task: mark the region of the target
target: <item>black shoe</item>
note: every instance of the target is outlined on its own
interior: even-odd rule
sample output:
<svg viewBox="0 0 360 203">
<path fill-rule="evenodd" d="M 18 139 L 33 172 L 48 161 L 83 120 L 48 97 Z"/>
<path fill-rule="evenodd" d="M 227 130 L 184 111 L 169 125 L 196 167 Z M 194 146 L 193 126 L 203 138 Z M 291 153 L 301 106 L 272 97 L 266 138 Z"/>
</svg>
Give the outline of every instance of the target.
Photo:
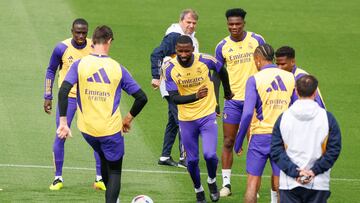
<svg viewBox="0 0 360 203">
<path fill-rule="evenodd" d="M 173 160 L 171 156 L 170 158 L 169 158 L 164 161 L 159 160 L 158 163 L 160 165 L 164 165 L 173 166 L 177 167 L 178 165 L 178 163 Z"/>
<path fill-rule="evenodd" d="M 217 187 L 216 182 L 215 182 L 211 184 L 208 183 L 208 185 L 210 193 L 210 198 L 212 202 L 217 202 L 219 200 L 220 196 L 220 194 Z"/>
<path fill-rule="evenodd" d="M 186 159 L 181 159 L 183 160 L 179 160 L 178 165 L 178 167 L 183 168 L 187 168 L 187 164 Z"/>
<path fill-rule="evenodd" d="M 196 203 L 207 203 L 205 198 L 205 194 L 203 190 L 202 192 L 197 192 L 196 195 L 196 199 L 197 199 Z"/>
</svg>

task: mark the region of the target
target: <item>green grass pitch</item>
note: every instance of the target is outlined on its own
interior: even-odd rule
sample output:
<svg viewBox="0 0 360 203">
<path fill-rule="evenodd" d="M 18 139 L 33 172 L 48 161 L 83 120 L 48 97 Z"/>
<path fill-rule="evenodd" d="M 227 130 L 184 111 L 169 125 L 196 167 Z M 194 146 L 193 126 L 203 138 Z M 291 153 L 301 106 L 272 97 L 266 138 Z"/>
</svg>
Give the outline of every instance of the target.
<svg viewBox="0 0 360 203">
<path fill-rule="evenodd" d="M 356 0 L 340 1 L 311 0 L 295 1 L 254 1 L 246 0 L 200 1 L 120 0 L 97 1 L 81 0 L 10 0 L 0 0 L 1 45 L 0 53 L 0 202 L 103 202 L 104 193 L 90 188 L 95 177 L 94 162 L 92 152 L 78 131 L 74 121 L 72 127 L 74 137 L 67 141 L 65 149 L 65 160 L 63 174 L 65 187 L 60 191 L 49 191 L 48 187 L 53 178 L 52 159 L 52 147 L 55 129 L 55 112 L 50 117 L 43 112 L 43 88 L 45 72 L 51 52 L 56 43 L 71 36 L 70 30 L 72 21 L 77 17 L 84 17 L 90 24 L 89 37 L 97 24 L 108 24 L 114 29 L 115 39 L 110 55 L 128 68 L 147 94 L 149 101 L 143 112 L 136 119 L 131 133 L 126 135 L 126 154 L 124 158 L 121 197 L 122 202 L 130 202 L 133 197 L 139 194 L 149 195 L 155 202 L 172 203 L 182 202 L 187 203 L 194 202 L 195 196 L 190 178 L 183 169 L 157 166 L 157 161 L 161 151 L 162 141 L 167 112 L 166 102 L 160 98 L 159 92 L 152 90 L 150 86 L 151 77 L 149 56 L 154 47 L 158 46 L 167 27 L 178 20 L 179 11 L 190 7 L 198 11 L 200 16 L 197 31 L 201 52 L 213 54 L 216 44 L 228 34 L 224 14 L 227 8 L 241 7 L 248 11 L 246 29 L 261 34 L 275 49 L 282 45 L 291 45 L 297 50 L 297 64 L 318 77 L 322 93 L 328 109 L 333 112 L 340 124 L 343 136 L 343 150 L 332 172 L 331 188 L 332 194 L 329 202 L 360 202 L 360 165 L 358 160 L 360 156 L 359 103 L 360 74 L 359 70 L 360 24 L 359 5 Z M 235 158 L 232 178 L 233 196 L 219 200 L 225 203 L 242 201 L 245 188 L 245 156 Z M 259 202 L 270 202 L 270 169 L 266 168 L 261 189 Z M 133 98 L 123 96 L 121 106 L 124 113 L 129 110 Z M 220 156 L 222 141 L 221 123 L 219 129 L 218 155 Z M 204 161 L 200 161 L 201 171 L 206 173 Z M 173 157 L 178 158 L 178 152 L 174 146 Z M 202 181 L 205 186 L 206 175 L 202 174 Z M 221 176 L 217 181 L 221 186 Z"/>
</svg>

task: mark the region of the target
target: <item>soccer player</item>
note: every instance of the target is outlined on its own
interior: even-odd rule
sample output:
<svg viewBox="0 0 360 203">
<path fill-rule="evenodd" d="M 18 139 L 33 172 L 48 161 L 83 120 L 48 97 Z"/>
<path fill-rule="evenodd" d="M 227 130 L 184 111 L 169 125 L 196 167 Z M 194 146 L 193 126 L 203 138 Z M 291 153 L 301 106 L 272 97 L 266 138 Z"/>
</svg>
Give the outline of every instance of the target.
<svg viewBox="0 0 360 203">
<path fill-rule="evenodd" d="M 227 24 L 230 35 L 223 39 L 217 46 L 215 52 L 216 59 L 220 62 L 221 65 L 225 66 L 229 74 L 230 86 L 235 95 L 231 100 L 225 100 L 223 112 L 223 134 L 224 136 L 222 154 L 222 174 L 223 186 L 219 195 L 223 197 L 231 195 L 231 170 L 233 162 L 233 149 L 235 137 L 238 130 L 241 117 L 243 110 L 246 80 L 252 75 L 257 72 L 253 57 L 253 54 L 256 47 L 265 43 L 263 38 L 258 34 L 244 30 L 246 12 L 240 8 L 234 8 L 226 11 Z M 217 93 L 217 101 L 219 96 L 218 91 L 220 85 L 220 81 L 217 73 L 215 71 L 213 77 L 214 79 L 215 89 Z"/>
<path fill-rule="evenodd" d="M 160 158 L 158 162 L 159 165 L 166 165 L 173 166 L 186 167 L 185 152 L 183 146 L 181 142 L 181 133 L 179 133 L 179 145 L 180 157 L 178 163 L 173 160 L 171 156 L 171 151 L 177 135 L 179 127 L 178 124 L 178 110 L 176 105 L 169 99 L 169 95 L 165 87 L 165 83 L 161 75 L 161 66 L 168 60 L 174 57 L 176 53 L 175 48 L 176 40 L 179 36 L 183 35 L 187 35 L 191 37 L 196 53 L 199 53 L 199 48 L 198 41 L 195 37 L 195 31 L 198 19 L 198 15 L 194 10 L 190 9 L 186 9 L 180 13 L 180 18 L 179 23 L 172 24 L 167 30 L 163 39 L 159 47 L 155 48 L 152 53 L 150 58 L 151 60 L 151 67 L 152 79 L 151 83 L 154 89 L 160 88 L 160 92 L 163 98 L 165 98 L 168 104 L 168 120 L 165 131 L 163 143 L 162 153 Z"/>
<path fill-rule="evenodd" d="M 248 175 L 247 180 L 247 186 L 245 196 L 245 202 L 250 203 L 257 202 L 257 191 L 266 162 L 270 155 L 271 134 L 275 122 L 279 115 L 289 107 L 294 90 L 295 83 L 294 76 L 290 73 L 280 69 L 273 63 L 274 55 L 274 50 L 269 44 L 264 44 L 256 47 L 254 54 L 254 61 L 259 72 L 255 74 L 248 79 L 246 84 L 244 108 L 239 131 L 235 143 L 234 148 L 235 152 L 239 154 L 242 150 L 243 141 L 251 122 L 250 136 L 246 161 L 246 170 Z M 272 184 L 272 191 L 278 191 L 279 169 L 270 159 L 273 173 Z M 276 202 L 277 197 L 273 197 L 272 202 Z M 255 111 L 255 116 L 253 122 L 252 119 Z"/>
<path fill-rule="evenodd" d="M 287 71 L 293 73 L 296 81 L 300 78 L 305 75 L 308 75 L 308 73 L 302 69 L 296 66 L 295 54 L 295 50 L 291 47 L 287 46 L 283 46 L 276 50 L 275 55 L 276 60 L 276 64 L 282 69 Z M 325 109 L 325 105 L 320 92 L 319 88 L 317 88 L 317 92 L 316 95 L 315 100 L 319 105 L 321 107 Z M 297 98 L 297 94 L 295 98 L 296 100 Z"/>
<path fill-rule="evenodd" d="M 233 95 L 229 85 L 228 75 L 226 69 L 221 67 L 221 64 L 213 57 L 208 55 L 193 53 L 194 49 L 193 42 L 189 36 L 183 35 L 178 38 L 176 44 L 176 51 L 177 57 L 165 64 L 166 84 L 166 88 L 170 95 L 171 100 L 178 105 L 179 113 L 179 125 L 182 135 L 182 139 L 187 155 L 187 168 L 193 182 L 196 194 L 197 202 L 206 202 L 204 190 L 201 184 L 200 177 L 200 172 L 198 164 L 199 160 L 199 136 L 202 140 L 203 152 L 208 172 L 208 177 L 207 181 L 210 192 L 210 198 L 214 203 L 220 198 L 216 183 L 216 174 L 218 159 L 216 154 L 217 142 L 217 128 L 215 108 L 216 102 L 213 83 L 210 78 L 210 69 L 218 72 L 223 83 L 225 99 L 231 99 Z"/>
<path fill-rule="evenodd" d="M 65 139 L 72 135 L 67 123 L 68 94 L 75 83 L 77 83 L 78 92 L 77 103 L 78 107 L 77 114 L 78 118 L 77 125 L 82 134 L 85 139 L 94 150 L 99 153 L 101 160 L 101 170 L 104 182 L 107 188 L 105 196 L 106 203 L 115 203 L 118 199 L 120 190 L 122 163 L 124 152 L 124 138 L 122 133 L 128 132 L 131 127 L 131 123 L 134 118 L 142 109 L 147 102 L 147 98 L 145 94 L 127 70 L 117 62 L 109 57 L 108 55 L 111 44 L 114 39 L 112 29 L 107 26 L 100 26 L 95 29 L 92 39 L 94 46 L 92 54 L 74 62 L 64 80 L 61 86 L 59 93 L 60 123 L 57 132 L 60 139 Z M 135 100 L 130 111 L 122 121 L 119 105 L 122 90 L 133 96 Z"/>
<path fill-rule="evenodd" d="M 77 60 L 89 54 L 92 49 L 92 44 L 91 40 L 86 38 L 88 31 L 88 24 L 86 20 L 79 18 L 74 20 L 71 31 L 72 33 L 72 38 L 67 39 L 57 44 L 52 54 L 46 74 L 44 100 L 44 110 L 47 114 L 51 114 L 52 106 L 52 90 L 56 72 L 59 68 L 58 86 L 60 87 L 61 84 L 72 63 Z M 65 140 L 61 138 L 60 140 L 56 134 L 53 146 L 53 153 L 55 169 L 55 177 L 53 183 L 49 186 L 50 190 L 60 190 L 63 186 L 62 170 L 64 159 L 64 148 Z M 76 87 L 74 87 L 69 94 L 68 102 L 69 106 L 67 114 L 68 116 L 68 125 L 70 126 L 76 110 L 76 98 L 77 96 Z M 102 180 L 100 168 L 100 159 L 98 154 L 94 151 L 94 155 L 96 163 L 96 178 L 94 184 L 95 189 L 106 190 L 105 186 Z M 56 128 L 59 124 L 59 113 L 57 107 L 56 116 Z"/>
</svg>

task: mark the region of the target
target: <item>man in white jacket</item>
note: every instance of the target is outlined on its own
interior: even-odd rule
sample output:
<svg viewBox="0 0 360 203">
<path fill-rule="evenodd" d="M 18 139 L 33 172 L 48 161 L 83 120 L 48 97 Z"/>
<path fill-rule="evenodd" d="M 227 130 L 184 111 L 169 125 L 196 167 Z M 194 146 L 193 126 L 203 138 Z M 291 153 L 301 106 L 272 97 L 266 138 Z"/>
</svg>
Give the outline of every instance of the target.
<svg viewBox="0 0 360 203">
<path fill-rule="evenodd" d="M 287 202 L 306 203 L 313 202 L 319 203 L 326 202 L 330 195 L 329 187 L 330 177 L 330 170 L 340 154 L 341 146 L 341 133 L 337 122 L 333 115 L 322 108 L 314 101 L 318 82 L 314 76 L 306 75 L 296 81 L 296 89 L 299 99 L 286 111 L 277 120 L 273 130 L 271 149 L 271 159 L 278 165 L 281 170 L 280 175 L 280 202 Z"/>
<path fill-rule="evenodd" d="M 194 52 L 197 53 L 199 52 L 199 45 L 198 41 L 195 37 L 195 32 L 198 19 L 198 15 L 194 10 L 190 9 L 186 9 L 181 12 L 179 22 L 171 25 L 169 27 L 165 33 L 165 35 L 160 45 L 154 49 L 150 56 L 151 64 L 151 69 L 152 79 L 151 84 L 154 89 L 160 89 L 161 96 L 166 99 L 168 104 L 168 120 L 165 131 L 163 144 L 162 153 L 158 162 L 159 165 L 177 166 L 186 168 L 186 164 L 184 148 L 181 142 L 181 136 L 179 132 L 179 147 L 180 153 L 179 164 L 172 159 L 171 154 L 172 147 L 175 141 L 176 136 L 179 130 L 178 121 L 178 112 L 177 105 L 169 99 L 169 95 L 165 88 L 165 82 L 161 76 L 162 68 L 162 64 L 176 56 L 175 46 L 177 38 L 182 35 L 188 35 L 192 40 L 194 48 Z"/>
</svg>

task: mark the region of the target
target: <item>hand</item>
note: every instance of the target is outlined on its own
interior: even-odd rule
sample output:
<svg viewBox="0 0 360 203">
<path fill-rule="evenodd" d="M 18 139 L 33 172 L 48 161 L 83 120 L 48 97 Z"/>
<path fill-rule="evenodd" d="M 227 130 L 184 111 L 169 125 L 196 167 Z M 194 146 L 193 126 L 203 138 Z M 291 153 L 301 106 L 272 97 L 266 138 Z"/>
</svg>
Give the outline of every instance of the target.
<svg viewBox="0 0 360 203">
<path fill-rule="evenodd" d="M 221 113 L 219 105 L 216 105 L 216 110 L 215 108 L 216 116 L 220 118 L 221 118 Z"/>
<path fill-rule="evenodd" d="M 224 99 L 225 98 L 227 100 L 231 100 L 234 96 L 235 95 L 231 92 L 229 93 L 225 93 Z"/>
<path fill-rule="evenodd" d="M 235 153 L 239 156 L 242 155 L 243 150 L 242 145 L 244 143 L 240 142 L 242 143 L 238 143 L 235 139 L 234 148 Z"/>
<path fill-rule="evenodd" d="M 122 122 L 123 127 L 122 128 L 122 132 L 124 133 L 128 133 L 131 128 L 131 123 L 134 117 L 129 113 L 125 116 L 125 117 Z"/>
<path fill-rule="evenodd" d="M 299 172 L 299 177 L 296 178 L 296 181 L 301 184 L 303 185 L 307 184 L 311 182 L 315 176 L 315 175 L 312 170 L 300 169 L 299 168 L 297 169 Z"/>
<path fill-rule="evenodd" d="M 44 110 L 45 112 L 50 115 L 51 114 L 52 106 L 52 100 L 46 99 L 44 101 L 44 106 L 43 104 Z"/>
<path fill-rule="evenodd" d="M 154 90 L 158 89 L 160 85 L 160 79 L 152 79 L 151 84 Z"/>
<path fill-rule="evenodd" d="M 204 86 L 200 87 L 200 88 L 196 94 L 196 98 L 199 99 L 201 99 L 207 96 L 208 94 L 208 88 L 205 86 Z"/>
<path fill-rule="evenodd" d="M 241 147 L 240 149 L 237 153 L 237 156 L 241 156 L 243 152 L 243 149 Z"/>
<path fill-rule="evenodd" d="M 72 137 L 71 131 L 67 124 L 67 120 L 66 116 L 64 117 L 60 117 L 60 121 L 59 126 L 56 132 L 57 133 L 59 138 L 61 139 L 65 139 L 69 137 Z"/>
</svg>

